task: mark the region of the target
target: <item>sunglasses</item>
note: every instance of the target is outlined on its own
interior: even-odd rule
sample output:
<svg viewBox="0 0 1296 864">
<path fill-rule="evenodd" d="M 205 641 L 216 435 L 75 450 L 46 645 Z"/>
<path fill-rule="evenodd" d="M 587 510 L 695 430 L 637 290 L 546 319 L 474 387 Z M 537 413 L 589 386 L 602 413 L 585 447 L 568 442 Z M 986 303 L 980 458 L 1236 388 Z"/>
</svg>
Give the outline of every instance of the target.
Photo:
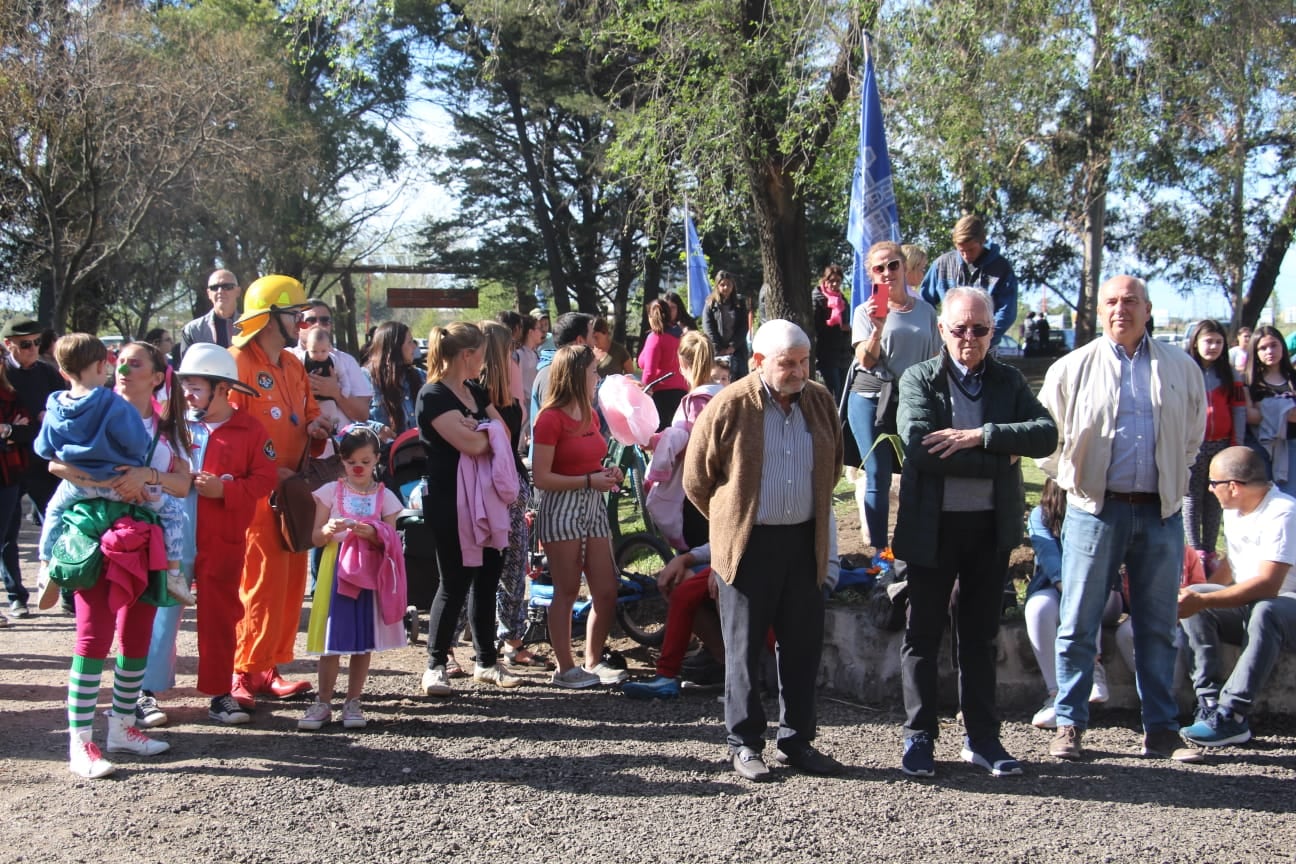
<svg viewBox="0 0 1296 864">
<path fill-rule="evenodd" d="M 217 292 L 231 292 L 239 289 L 238 283 L 216 283 L 218 284 L 209 285 L 207 290 Z"/>
<path fill-rule="evenodd" d="M 30 339 L 26 340 L 16 341 L 15 344 L 17 348 L 24 350 L 30 349 L 39 346 L 39 339 Z"/>
<path fill-rule="evenodd" d="M 952 334 L 955 338 L 962 339 L 966 337 L 969 333 L 976 338 L 982 338 L 990 334 L 991 328 L 985 325 L 975 325 L 967 326 L 962 325 L 949 328 L 948 332 Z"/>
<path fill-rule="evenodd" d="M 300 320 L 301 324 L 306 326 L 319 324 L 318 325 L 326 326 L 331 325 L 332 320 L 331 316 L 303 316 Z"/>
<path fill-rule="evenodd" d="M 871 265 L 870 269 L 873 274 L 881 274 L 885 272 L 894 272 L 898 270 L 902 263 L 900 259 L 892 259 L 884 264 Z"/>
</svg>

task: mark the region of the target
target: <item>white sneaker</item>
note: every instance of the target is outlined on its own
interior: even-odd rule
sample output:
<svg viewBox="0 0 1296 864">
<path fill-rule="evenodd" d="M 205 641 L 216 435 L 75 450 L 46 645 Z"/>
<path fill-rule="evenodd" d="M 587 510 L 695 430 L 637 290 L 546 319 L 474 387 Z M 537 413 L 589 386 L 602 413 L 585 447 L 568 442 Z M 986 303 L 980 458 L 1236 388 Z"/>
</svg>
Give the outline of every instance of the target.
<svg viewBox="0 0 1296 864">
<path fill-rule="evenodd" d="M 38 573 L 35 592 L 37 609 L 48 610 L 58 604 L 60 597 L 60 586 L 48 576 L 48 562 L 41 562 Z"/>
<path fill-rule="evenodd" d="M 72 732 L 69 750 L 69 770 L 78 776 L 87 779 L 97 779 L 111 775 L 115 770 L 115 765 L 104 758 L 99 748 L 91 740 L 91 731 L 88 729 L 83 732 Z"/>
<path fill-rule="evenodd" d="M 1108 701 L 1109 697 L 1109 688 L 1104 667 L 1101 660 L 1096 660 L 1094 665 L 1091 694 L 1089 699 L 1090 703 L 1104 703 Z"/>
<path fill-rule="evenodd" d="M 125 718 L 114 713 L 109 718 L 108 723 L 107 752 L 128 752 L 142 756 L 154 756 L 169 750 L 169 743 L 151 738 L 138 729 L 135 724 L 136 719 L 133 712 Z"/>
<path fill-rule="evenodd" d="M 518 677 L 513 675 L 504 668 L 502 664 L 498 663 L 490 667 L 475 666 L 473 680 L 482 683 L 494 684 L 502 688 L 514 688 L 520 686 L 522 682 Z"/>
<path fill-rule="evenodd" d="M 607 663 L 600 661 L 595 667 L 584 670 L 598 677 L 600 684 L 611 686 L 621 684 L 628 680 L 629 676 L 627 671 L 609 666 Z"/>
<path fill-rule="evenodd" d="M 363 728 L 367 725 L 367 721 L 363 714 L 361 706 L 360 700 L 358 698 L 345 701 L 342 709 L 341 716 L 342 726 L 347 729 L 358 729 Z"/>
<path fill-rule="evenodd" d="M 320 729 L 326 724 L 332 722 L 332 704 L 316 701 L 309 706 L 304 715 L 297 723 L 297 729 L 307 731 L 315 731 Z"/>
<path fill-rule="evenodd" d="M 1051 694 L 1046 700 L 1042 707 L 1033 715 L 1031 723 L 1037 728 L 1044 729 L 1056 729 L 1055 694 Z"/>
<path fill-rule="evenodd" d="M 425 670 L 422 676 L 421 687 L 425 695 L 443 697 L 452 695 L 453 691 L 450 685 L 445 666 L 438 666 Z"/>
<path fill-rule="evenodd" d="M 167 574 L 167 592 L 182 605 L 189 606 L 195 605 L 196 599 L 183 575 L 177 571 L 172 571 Z"/>
<path fill-rule="evenodd" d="M 564 672 L 555 672 L 551 680 L 554 685 L 567 689 L 584 689 L 597 686 L 601 683 L 599 676 L 588 671 L 579 666 L 574 666 Z"/>
</svg>

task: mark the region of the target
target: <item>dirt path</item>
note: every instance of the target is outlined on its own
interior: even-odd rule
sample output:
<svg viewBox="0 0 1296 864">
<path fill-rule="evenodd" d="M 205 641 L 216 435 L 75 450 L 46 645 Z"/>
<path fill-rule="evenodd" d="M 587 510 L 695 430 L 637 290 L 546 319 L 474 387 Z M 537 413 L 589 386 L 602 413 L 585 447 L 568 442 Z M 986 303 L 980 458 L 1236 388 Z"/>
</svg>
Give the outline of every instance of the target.
<svg viewBox="0 0 1296 864">
<path fill-rule="evenodd" d="M 378 655 L 366 705 L 371 725 L 363 731 L 298 732 L 294 727 L 305 703 L 266 703 L 248 727 L 225 729 L 206 720 L 206 701 L 194 690 L 194 621 L 187 617 L 180 639 L 180 686 L 163 700 L 173 722 L 158 732 L 173 748 L 155 759 L 121 758 L 114 778 L 83 782 L 67 772 L 63 698 L 73 621 L 56 613 L 41 613 L 0 630 L 0 801 L 12 817 L 0 847 L 0 862 L 460 862 L 900 862 L 1185 861 L 1293 862 L 1296 849 L 1296 722 L 1262 717 L 1256 743 L 1193 767 L 1137 758 L 1133 715 L 1099 714 L 1087 740 L 1095 755 L 1084 764 L 1060 764 L 1042 756 L 1048 736 L 1028 726 L 1024 715 L 1006 718 L 1004 744 L 1027 763 L 1027 777 L 996 780 L 957 761 L 958 731 L 950 718 L 939 743 L 936 781 L 910 782 L 897 771 L 900 716 L 895 705 L 856 706 L 827 693 L 821 700 L 820 745 L 851 767 L 842 779 L 818 779 L 778 768 L 774 782 L 758 787 L 739 780 L 728 767 L 716 694 L 693 691 L 675 702 L 642 704 L 610 692 L 571 693 L 544 686 L 542 673 L 529 674 L 527 687 L 509 692 L 458 682 L 455 698 L 435 701 L 413 695 L 426 658 L 422 645 Z M 296 677 L 314 673 L 310 661 L 298 661 L 288 671 Z M 636 671 L 646 671 L 646 656 L 635 656 Z"/>
</svg>

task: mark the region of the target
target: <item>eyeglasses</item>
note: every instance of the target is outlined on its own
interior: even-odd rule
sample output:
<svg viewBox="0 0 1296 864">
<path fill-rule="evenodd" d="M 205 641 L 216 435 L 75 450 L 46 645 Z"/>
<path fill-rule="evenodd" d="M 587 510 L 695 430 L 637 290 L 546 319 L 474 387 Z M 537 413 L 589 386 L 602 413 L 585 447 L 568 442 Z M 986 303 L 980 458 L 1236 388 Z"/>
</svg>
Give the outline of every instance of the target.
<svg viewBox="0 0 1296 864">
<path fill-rule="evenodd" d="M 960 325 L 948 329 L 948 332 L 956 338 L 961 339 L 965 338 L 969 333 L 976 338 L 983 338 L 991 333 L 991 328 L 985 325 Z"/>
<path fill-rule="evenodd" d="M 225 282 L 214 284 L 208 286 L 208 291 L 221 292 L 231 292 L 239 289 L 239 285 L 236 283 L 232 283 Z"/>
<path fill-rule="evenodd" d="M 302 325 L 313 325 L 330 326 L 332 320 L 331 316 L 324 315 L 326 316 L 304 316 L 300 319 Z"/>
<path fill-rule="evenodd" d="M 39 346 L 39 339 L 31 339 L 27 340 L 16 341 L 15 344 L 17 348 L 24 350 L 30 349 Z"/>
<path fill-rule="evenodd" d="M 881 274 L 885 272 L 894 272 L 898 270 L 902 263 L 900 259 L 892 259 L 884 264 L 877 264 L 870 267 L 871 272 L 875 274 Z"/>
<path fill-rule="evenodd" d="M 1212 489 L 1222 484 L 1235 483 L 1242 485 L 1246 485 L 1245 481 L 1242 481 L 1234 479 L 1219 479 L 1221 480 L 1207 479 L 1208 486 Z"/>
</svg>

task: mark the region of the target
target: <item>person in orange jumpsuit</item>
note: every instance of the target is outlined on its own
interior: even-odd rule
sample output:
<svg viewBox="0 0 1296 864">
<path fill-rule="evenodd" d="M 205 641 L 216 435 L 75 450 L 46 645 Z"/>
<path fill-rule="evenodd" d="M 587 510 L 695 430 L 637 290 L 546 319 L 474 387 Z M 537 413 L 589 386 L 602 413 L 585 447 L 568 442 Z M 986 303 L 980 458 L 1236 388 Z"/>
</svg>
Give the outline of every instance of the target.
<svg viewBox="0 0 1296 864">
<path fill-rule="evenodd" d="M 298 319 L 307 299 L 302 284 L 291 276 L 269 275 L 254 281 L 245 292 L 244 311 L 234 326 L 238 331 L 229 350 L 235 359 L 240 381 L 261 393 L 258 399 L 234 391 L 229 398 L 238 410 L 258 420 L 270 436 L 266 454 L 274 462 L 280 479 L 299 471 L 312 439 L 323 440 L 331 431 L 312 394 L 304 364 L 286 348 L 297 343 Z M 310 690 L 309 681 L 290 682 L 281 676 L 278 666 L 292 661 L 305 587 L 307 553 L 290 553 L 283 544 L 276 515 L 265 498 L 259 499 L 245 537 L 247 547 L 239 591 L 245 612 L 238 628 L 232 694 L 243 708 L 253 708 L 258 694 L 285 698 Z"/>
</svg>

